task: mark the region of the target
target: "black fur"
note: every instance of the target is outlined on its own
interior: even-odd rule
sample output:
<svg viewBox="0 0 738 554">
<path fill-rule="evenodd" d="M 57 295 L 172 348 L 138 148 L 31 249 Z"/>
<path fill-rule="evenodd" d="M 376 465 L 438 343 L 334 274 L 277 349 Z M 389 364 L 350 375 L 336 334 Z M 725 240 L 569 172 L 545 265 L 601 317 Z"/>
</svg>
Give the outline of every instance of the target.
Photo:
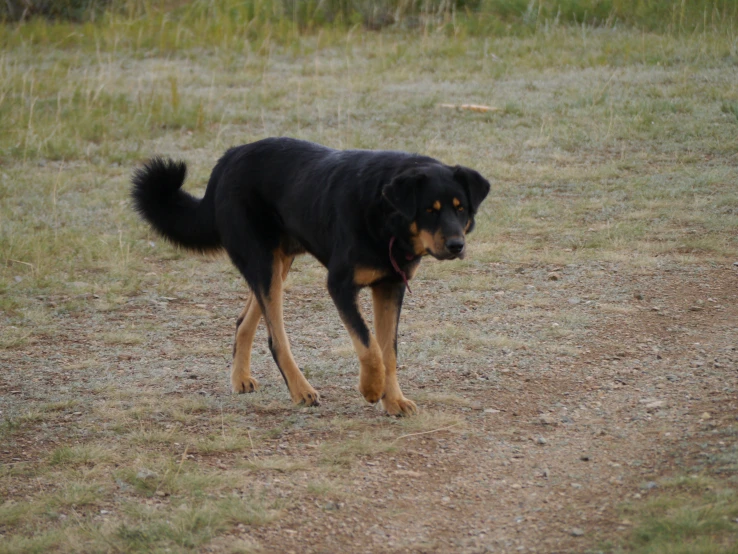
<svg viewBox="0 0 738 554">
<path fill-rule="evenodd" d="M 464 235 L 472 228 L 475 214 L 491 186 L 478 172 L 461 166 L 450 167 L 430 157 L 394 151 L 337 150 L 290 138 L 271 138 L 227 150 L 212 172 L 204 198 L 199 201 L 181 189 L 186 173 L 185 163 L 155 158 L 134 173 L 132 195 L 136 209 L 156 231 L 174 243 L 200 252 L 224 247 L 262 306 L 268 298 L 275 252 L 290 256 L 307 251 L 328 268 L 328 289 L 346 325 L 367 346 L 370 333 L 356 306 L 356 293 L 361 286 L 395 285 L 404 291 L 404 274 L 413 274 L 422 255 L 430 254 L 442 260 L 464 256 Z M 358 268 L 377 270 L 378 278 L 372 282 L 356 282 L 355 273 Z M 420 245 L 419 236 L 435 237 L 432 247 Z M 402 294 L 396 294 L 397 302 L 402 303 Z"/>
</svg>

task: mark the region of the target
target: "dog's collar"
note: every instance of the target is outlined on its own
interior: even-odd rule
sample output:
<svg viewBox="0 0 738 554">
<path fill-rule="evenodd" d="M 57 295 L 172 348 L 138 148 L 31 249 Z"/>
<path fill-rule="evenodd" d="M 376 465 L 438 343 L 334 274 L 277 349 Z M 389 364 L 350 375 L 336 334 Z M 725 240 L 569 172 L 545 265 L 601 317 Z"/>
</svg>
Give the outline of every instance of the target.
<svg viewBox="0 0 738 554">
<path fill-rule="evenodd" d="M 399 266 L 393 255 L 392 250 L 396 237 L 392 236 L 389 242 L 389 255 L 390 261 L 395 271 L 401 276 L 406 287 L 409 293 L 412 294 L 408 278 L 406 274 Z M 415 256 L 406 253 L 406 259 L 409 261 L 413 260 Z"/>
</svg>

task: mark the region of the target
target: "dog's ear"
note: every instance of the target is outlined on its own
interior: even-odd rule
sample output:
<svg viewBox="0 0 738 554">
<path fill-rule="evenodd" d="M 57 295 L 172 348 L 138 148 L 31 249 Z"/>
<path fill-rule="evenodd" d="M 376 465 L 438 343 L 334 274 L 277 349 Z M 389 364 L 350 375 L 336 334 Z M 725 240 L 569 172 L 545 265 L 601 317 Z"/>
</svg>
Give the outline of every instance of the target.
<svg viewBox="0 0 738 554">
<path fill-rule="evenodd" d="M 416 217 L 417 209 L 417 189 L 424 177 L 420 171 L 413 169 L 399 174 L 388 184 L 383 187 L 382 194 L 385 200 L 407 220 L 412 220 Z"/>
<path fill-rule="evenodd" d="M 453 169 L 455 180 L 463 185 L 470 202 L 470 210 L 473 215 L 478 209 L 481 203 L 490 191 L 490 183 L 475 170 L 462 166 L 457 165 Z"/>
</svg>

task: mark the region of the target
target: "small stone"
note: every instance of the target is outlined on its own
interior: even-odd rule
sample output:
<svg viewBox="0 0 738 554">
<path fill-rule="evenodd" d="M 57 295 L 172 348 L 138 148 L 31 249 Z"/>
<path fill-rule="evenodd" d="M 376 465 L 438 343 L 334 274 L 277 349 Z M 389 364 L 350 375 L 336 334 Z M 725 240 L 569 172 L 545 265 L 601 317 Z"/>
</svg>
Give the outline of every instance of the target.
<svg viewBox="0 0 738 554">
<path fill-rule="evenodd" d="M 543 437 L 538 437 L 536 440 L 537 444 L 542 445 L 548 444 L 545 438 Z"/>
<path fill-rule="evenodd" d="M 141 468 L 136 475 L 137 478 L 142 480 L 151 479 L 158 477 L 157 473 L 146 468 Z"/>
<path fill-rule="evenodd" d="M 14 278 L 15 282 L 19 283 L 24 279 L 20 276 L 14 276 Z"/>
<path fill-rule="evenodd" d="M 654 489 L 658 487 L 658 483 L 651 481 L 648 482 L 641 485 L 641 488 L 646 490 L 650 490 Z"/>
<path fill-rule="evenodd" d="M 549 414 L 544 414 L 540 416 L 539 420 L 541 424 L 554 426 L 558 424 L 558 422 L 554 416 Z"/>
<path fill-rule="evenodd" d="M 665 406 L 665 402 L 661 400 L 657 400 L 649 403 L 645 406 L 648 412 L 649 411 L 654 411 Z"/>
<path fill-rule="evenodd" d="M 710 413 L 708 412 L 703 412 L 700 417 L 704 420 L 708 420 L 712 417 Z"/>
<path fill-rule="evenodd" d="M 555 281 L 556 281 L 560 280 L 560 276 L 559 274 L 555 272 L 552 272 L 548 274 L 548 280 Z"/>
<path fill-rule="evenodd" d="M 450 497 L 446 496 L 443 496 L 441 499 L 441 500 L 443 503 L 447 503 L 450 502 Z"/>
<path fill-rule="evenodd" d="M 167 495 L 169 494 L 164 491 L 156 491 L 156 496 L 163 497 L 169 496 Z"/>
<path fill-rule="evenodd" d="M 585 536 L 583 535 L 585 534 L 583 530 L 579 528 L 572 528 L 571 531 L 571 535 L 577 537 Z"/>
<path fill-rule="evenodd" d="M 572 297 L 567 300 L 568 303 L 572 305 L 576 305 L 581 303 L 581 299 L 577 297 Z"/>
<path fill-rule="evenodd" d="M 653 403 L 658 401 L 658 399 L 657 398 L 649 397 L 647 398 L 641 399 L 639 402 L 643 404 L 648 404 Z"/>
<path fill-rule="evenodd" d="M 499 413 L 501 411 L 493 408 L 486 408 L 485 410 L 484 408 L 484 413 L 492 414 Z"/>
<path fill-rule="evenodd" d="M 521 489 L 522 487 L 522 485 L 517 483 L 513 484 L 511 486 L 512 489 Z"/>
</svg>

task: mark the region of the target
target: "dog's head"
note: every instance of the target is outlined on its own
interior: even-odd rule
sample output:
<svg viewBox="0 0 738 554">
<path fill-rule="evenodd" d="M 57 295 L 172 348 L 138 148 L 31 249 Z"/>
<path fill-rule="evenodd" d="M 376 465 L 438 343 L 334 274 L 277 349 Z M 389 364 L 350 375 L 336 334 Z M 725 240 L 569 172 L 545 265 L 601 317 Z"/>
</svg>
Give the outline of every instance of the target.
<svg viewBox="0 0 738 554">
<path fill-rule="evenodd" d="M 481 203 L 490 190 L 490 184 L 477 171 L 461 166 L 450 167 L 440 164 L 429 164 L 408 169 L 398 174 L 382 191 L 383 198 L 400 217 L 407 233 L 399 233 L 401 238 L 411 246 L 415 255 L 429 254 L 440 260 L 463 258 L 465 253 L 465 235 L 474 228 L 474 217 Z"/>
</svg>

